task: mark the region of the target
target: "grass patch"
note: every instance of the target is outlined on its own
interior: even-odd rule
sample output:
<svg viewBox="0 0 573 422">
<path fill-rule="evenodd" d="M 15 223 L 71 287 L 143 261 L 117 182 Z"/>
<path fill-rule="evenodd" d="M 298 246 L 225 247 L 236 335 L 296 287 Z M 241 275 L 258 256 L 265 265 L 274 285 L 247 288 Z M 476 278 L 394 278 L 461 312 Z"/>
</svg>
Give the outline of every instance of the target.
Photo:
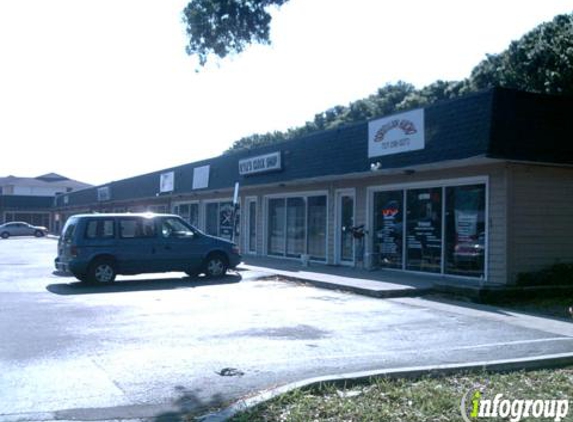
<svg viewBox="0 0 573 422">
<path fill-rule="evenodd" d="M 504 307 L 519 311 L 538 314 L 546 316 L 572 319 L 572 316 L 569 312 L 569 308 L 573 306 L 573 299 L 570 297 L 561 297 L 559 298 L 556 297 L 552 298 L 535 298 L 511 301 L 502 305 Z"/>
<path fill-rule="evenodd" d="M 257 406 L 250 410 L 236 415 L 230 420 L 234 422 L 281 421 L 303 422 L 312 421 L 330 421 L 334 422 L 351 421 L 457 422 L 462 420 L 460 407 L 462 396 L 471 390 L 479 389 L 486 398 L 491 398 L 500 393 L 504 395 L 502 399 L 573 399 L 573 367 L 555 370 L 544 370 L 503 374 L 484 373 L 478 374 L 459 374 L 454 376 L 414 379 L 401 379 L 373 378 L 369 383 L 342 388 L 331 385 L 323 385 L 319 387 L 294 391 Z M 570 409 L 567 417 L 562 420 L 573 421 L 573 409 Z M 487 421 L 500 421 L 509 419 L 488 418 Z M 525 418 L 521 421 L 530 421 L 535 419 Z"/>
</svg>

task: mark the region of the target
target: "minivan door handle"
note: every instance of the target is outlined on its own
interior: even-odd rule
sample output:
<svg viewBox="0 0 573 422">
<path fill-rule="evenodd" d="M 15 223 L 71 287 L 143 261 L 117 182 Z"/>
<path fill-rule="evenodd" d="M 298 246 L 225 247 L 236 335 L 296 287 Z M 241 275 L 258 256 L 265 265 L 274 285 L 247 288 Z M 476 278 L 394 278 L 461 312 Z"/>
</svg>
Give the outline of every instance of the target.
<svg viewBox="0 0 573 422">
<path fill-rule="evenodd" d="M 166 245 L 165 248 L 167 250 L 171 250 L 171 246 L 170 245 Z"/>
</svg>

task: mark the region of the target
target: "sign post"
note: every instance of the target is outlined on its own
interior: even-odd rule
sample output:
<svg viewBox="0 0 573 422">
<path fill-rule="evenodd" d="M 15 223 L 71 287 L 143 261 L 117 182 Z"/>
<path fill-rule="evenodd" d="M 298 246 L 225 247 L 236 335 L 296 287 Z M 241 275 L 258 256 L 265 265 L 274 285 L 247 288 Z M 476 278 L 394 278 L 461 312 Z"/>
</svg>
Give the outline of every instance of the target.
<svg viewBox="0 0 573 422">
<path fill-rule="evenodd" d="M 233 243 L 235 239 L 237 219 L 236 219 L 239 203 L 238 204 L 239 194 L 239 182 L 236 182 L 235 184 L 233 200 L 232 224 L 232 229 L 231 240 Z"/>
</svg>

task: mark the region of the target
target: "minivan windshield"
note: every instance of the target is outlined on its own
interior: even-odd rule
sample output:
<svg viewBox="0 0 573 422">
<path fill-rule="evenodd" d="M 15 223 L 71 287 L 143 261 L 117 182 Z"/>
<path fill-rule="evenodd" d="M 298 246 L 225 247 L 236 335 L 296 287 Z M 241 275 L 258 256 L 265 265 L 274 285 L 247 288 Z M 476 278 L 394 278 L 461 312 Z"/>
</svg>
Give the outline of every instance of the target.
<svg viewBox="0 0 573 422">
<path fill-rule="evenodd" d="M 162 219 L 160 224 L 161 230 L 161 235 L 164 237 L 190 237 L 194 235 L 194 232 L 191 227 L 186 224 L 182 219 L 175 217 L 168 217 L 163 219 Z"/>
</svg>

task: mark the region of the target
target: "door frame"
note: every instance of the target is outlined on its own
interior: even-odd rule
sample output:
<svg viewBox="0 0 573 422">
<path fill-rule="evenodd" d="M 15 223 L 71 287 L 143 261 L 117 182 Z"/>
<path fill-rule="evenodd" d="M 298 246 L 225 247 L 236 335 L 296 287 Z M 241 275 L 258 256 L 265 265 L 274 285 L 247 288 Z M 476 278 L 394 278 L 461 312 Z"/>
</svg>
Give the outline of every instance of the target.
<svg viewBox="0 0 573 422">
<path fill-rule="evenodd" d="M 341 259 L 342 245 L 341 246 L 342 237 L 340 232 L 340 228 L 342 216 L 342 203 L 341 198 L 344 196 L 352 197 L 353 201 L 353 224 L 356 225 L 356 188 L 345 188 L 343 189 L 336 189 L 334 197 L 335 208 L 334 243 L 334 261 L 336 265 L 352 266 L 356 266 L 356 242 L 353 238 L 352 253 L 352 261 L 344 261 Z"/>
</svg>

